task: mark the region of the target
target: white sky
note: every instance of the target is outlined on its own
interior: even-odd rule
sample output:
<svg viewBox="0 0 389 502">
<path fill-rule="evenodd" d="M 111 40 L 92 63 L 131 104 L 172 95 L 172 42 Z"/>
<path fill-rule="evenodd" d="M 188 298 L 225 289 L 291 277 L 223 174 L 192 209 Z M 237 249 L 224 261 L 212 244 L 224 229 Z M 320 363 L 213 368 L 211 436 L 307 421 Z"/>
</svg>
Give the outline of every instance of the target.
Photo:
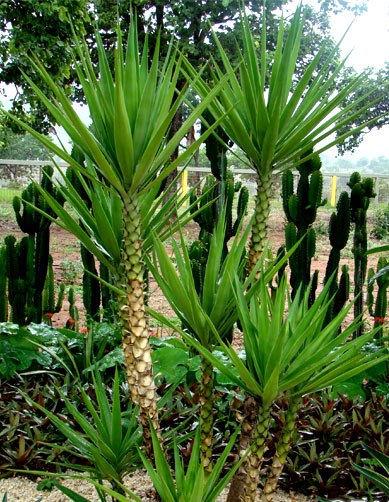
<svg viewBox="0 0 389 502">
<path fill-rule="evenodd" d="M 385 61 L 389 61 L 389 0 L 367 0 L 368 11 L 356 18 L 341 46 L 345 57 L 350 50 L 353 50 L 348 60 L 348 64 L 354 67 L 357 71 L 361 72 L 367 67 L 372 67 L 376 70 L 384 67 Z M 353 154 L 349 153 L 345 154 L 343 158 L 356 159 L 362 157 L 372 158 L 380 156 L 389 157 L 389 124 L 378 130 L 374 130 L 365 135 L 363 142 Z M 340 39 L 353 20 L 353 13 L 345 12 L 333 17 L 331 21 L 332 33 L 336 41 Z M 316 0 L 305 0 L 305 4 L 316 4 Z M 336 156 L 336 149 L 332 150 L 331 155 Z"/>
</svg>

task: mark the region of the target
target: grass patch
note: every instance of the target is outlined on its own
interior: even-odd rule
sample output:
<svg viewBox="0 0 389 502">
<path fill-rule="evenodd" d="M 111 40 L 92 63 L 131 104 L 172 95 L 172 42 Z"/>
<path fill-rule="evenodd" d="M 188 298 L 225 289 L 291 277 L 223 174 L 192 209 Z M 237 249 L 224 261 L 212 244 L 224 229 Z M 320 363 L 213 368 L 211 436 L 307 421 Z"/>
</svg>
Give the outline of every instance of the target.
<svg viewBox="0 0 389 502">
<path fill-rule="evenodd" d="M 8 189 L 0 189 L 0 203 L 8 203 L 12 204 L 13 198 L 16 196 L 20 196 L 21 194 L 21 190 L 19 189 L 10 189 L 6 188 Z"/>
</svg>

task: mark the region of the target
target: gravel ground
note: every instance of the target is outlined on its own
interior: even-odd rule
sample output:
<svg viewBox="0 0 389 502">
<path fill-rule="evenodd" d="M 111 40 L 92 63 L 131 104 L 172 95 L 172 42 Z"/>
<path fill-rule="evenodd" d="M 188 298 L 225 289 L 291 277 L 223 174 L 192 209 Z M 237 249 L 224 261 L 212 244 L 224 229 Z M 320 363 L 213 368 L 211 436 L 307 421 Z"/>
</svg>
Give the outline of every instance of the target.
<svg viewBox="0 0 389 502">
<path fill-rule="evenodd" d="M 14 478 L 0 479 L 0 501 L 6 492 L 7 494 L 7 502 L 68 502 L 69 498 L 56 489 L 54 489 L 50 492 L 38 491 L 36 489 L 37 483 L 26 478 L 18 476 Z M 156 501 L 157 499 L 153 496 L 154 490 L 151 482 L 145 471 L 141 470 L 127 476 L 124 484 L 144 501 Z M 61 483 L 65 486 L 75 491 L 87 499 L 91 502 L 98 502 L 99 500 L 93 486 L 85 480 L 75 479 L 66 479 Z M 279 490 L 274 497 L 274 502 L 302 502 L 315 501 L 315 498 L 310 498 L 300 494 L 288 494 Z M 226 501 L 227 489 L 219 497 L 218 502 Z"/>
</svg>

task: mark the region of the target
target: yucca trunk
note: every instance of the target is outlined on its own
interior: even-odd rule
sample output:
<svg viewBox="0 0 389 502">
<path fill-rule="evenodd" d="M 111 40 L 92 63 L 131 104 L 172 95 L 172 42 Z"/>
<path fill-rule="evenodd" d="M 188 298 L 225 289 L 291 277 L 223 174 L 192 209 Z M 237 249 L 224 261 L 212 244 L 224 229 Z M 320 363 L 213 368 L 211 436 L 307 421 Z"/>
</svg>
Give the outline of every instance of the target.
<svg viewBox="0 0 389 502">
<path fill-rule="evenodd" d="M 291 448 L 292 436 L 296 426 L 296 420 L 301 404 L 301 398 L 295 398 L 290 400 L 285 416 L 283 428 L 282 428 L 280 437 L 276 446 L 276 452 L 273 458 L 272 464 L 269 475 L 267 479 L 263 490 L 262 499 L 265 502 L 269 502 L 273 500 L 273 496 L 276 489 L 281 474 L 286 461 L 287 456 Z"/>
<path fill-rule="evenodd" d="M 258 177 L 257 184 L 257 193 L 256 198 L 254 220 L 252 228 L 251 238 L 249 248 L 248 266 L 247 269 L 248 274 L 251 272 L 259 260 L 267 239 L 267 228 L 270 211 L 271 188 L 272 182 L 271 172 L 259 175 Z"/>
<path fill-rule="evenodd" d="M 267 240 L 267 228 L 270 211 L 271 187 L 272 183 L 271 172 L 258 176 L 257 185 L 257 193 L 255 207 L 255 211 L 250 243 L 247 270 L 247 274 L 250 274 L 260 259 Z M 246 451 L 250 444 L 257 417 L 257 409 L 255 405 L 255 399 L 246 394 L 244 405 L 244 415 L 241 432 L 239 450 L 241 454 Z M 245 500 L 243 493 L 246 488 L 247 476 L 245 464 L 243 464 L 235 474 L 232 480 L 227 500 L 227 502 L 236 502 L 240 500 Z M 259 271 L 256 278 L 259 279 Z"/>
<path fill-rule="evenodd" d="M 152 444 L 149 423 L 150 419 L 156 431 L 160 431 L 157 410 L 157 397 L 153 374 L 150 343 L 145 312 L 143 275 L 145 270 L 142 259 L 139 204 L 137 198 L 129 196 L 123 202 L 122 216 L 123 220 L 123 237 L 121 253 L 121 270 L 119 276 L 119 286 L 126 293 L 119 297 L 119 311 L 122 334 L 122 342 L 126 365 L 126 373 L 132 400 L 139 405 L 139 417 L 142 425 L 145 444 L 148 454 L 152 455 Z"/>
<path fill-rule="evenodd" d="M 270 413 L 271 407 L 259 406 L 257 424 L 254 433 L 253 440 L 250 446 L 250 453 L 246 462 L 246 479 L 244 489 L 244 495 L 243 500 L 246 502 L 255 502 L 258 491 L 258 485 L 260 478 L 260 474 L 262 462 L 268 436 L 270 421 Z"/>
<path fill-rule="evenodd" d="M 208 471 L 212 471 L 212 451 L 213 429 L 214 422 L 213 407 L 214 388 L 213 373 L 213 365 L 204 358 L 202 358 L 201 365 L 202 370 L 200 394 L 200 434 L 201 440 L 200 447 L 203 464 L 205 469 Z"/>
<path fill-rule="evenodd" d="M 256 400 L 251 395 L 246 395 L 244 403 L 243 416 L 239 445 L 239 455 L 241 456 L 249 449 L 252 439 L 258 412 L 258 408 Z M 246 480 L 246 471 L 245 466 L 243 463 L 233 477 L 230 487 L 227 499 L 227 502 L 240 502 L 243 498 L 244 493 L 243 493 Z"/>
</svg>

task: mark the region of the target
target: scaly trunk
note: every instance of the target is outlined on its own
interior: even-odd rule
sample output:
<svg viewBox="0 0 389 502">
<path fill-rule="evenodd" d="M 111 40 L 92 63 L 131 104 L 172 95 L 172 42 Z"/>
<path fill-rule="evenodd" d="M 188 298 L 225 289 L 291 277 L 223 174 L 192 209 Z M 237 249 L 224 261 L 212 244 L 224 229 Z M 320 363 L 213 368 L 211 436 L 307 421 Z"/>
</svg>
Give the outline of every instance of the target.
<svg viewBox="0 0 389 502">
<path fill-rule="evenodd" d="M 271 407 L 269 406 L 265 407 L 261 406 L 259 407 L 257 425 L 254 434 L 253 441 L 250 448 L 251 450 L 250 454 L 247 459 L 247 469 L 246 480 L 244 488 L 244 495 L 243 500 L 246 502 L 255 502 L 257 496 L 262 462 L 268 436 L 270 421 L 270 413 Z"/>
<path fill-rule="evenodd" d="M 267 240 L 267 228 L 270 210 L 271 188 L 271 180 L 272 182 L 271 172 L 267 173 L 258 178 L 257 187 L 257 193 L 254 218 L 249 249 L 248 265 L 247 269 L 248 275 L 250 273 L 258 262 Z"/>
<path fill-rule="evenodd" d="M 204 467 L 207 471 L 212 471 L 212 451 L 213 429 L 214 420 L 213 411 L 214 381 L 213 383 L 213 365 L 202 357 L 202 377 L 200 393 L 200 403 L 201 407 L 200 412 L 200 426 L 201 442 L 200 446 L 202 459 Z"/>
<path fill-rule="evenodd" d="M 239 444 L 239 455 L 242 456 L 249 449 L 252 439 L 258 413 L 258 407 L 255 399 L 251 396 L 246 394 L 244 404 L 242 425 L 241 430 Z M 239 502 L 243 500 L 244 490 L 244 486 L 246 479 L 246 471 L 245 466 L 243 463 L 233 476 L 228 495 L 227 502 Z"/>
<path fill-rule="evenodd" d="M 286 461 L 286 459 L 291 447 L 292 436 L 296 426 L 296 420 L 301 404 L 301 398 L 294 398 L 289 401 L 288 409 L 285 414 L 285 418 L 283 428 L 282 428 L 280 437 L 276 446 L 276 452 L 274 456 L 270 472 L 265 484 L 261 500 L 265 502 L 269 502 L 273 500 L 273 496 L 276 489 L 281 474 Z"/>
<path fill-rule="evenodd" d="M 134 197 L 129 196 L 124 200 L 122 213 L 123 221 L 123 238 L 121 254 L 121 269 L 118 279 L 120 288 L 126 293 L 119 297 L 119 313 L 122 332 L 122 342 L 126 365 L 126 374 L 133 402 L 139 405 L 139 417 L 142 425 L 145 444 L 148 455 L 152 457 L 152 444 L 149 423 L 149 418 L 158 434 L 159 432 L 159 425 L 157 409 L 157 400 L 156 389 L 154 381 L 148 330 L 145 312 L 143 275 L 144 269 L 142 258 L 140 226 L 140 214 L 138 200 Z"/>
<path fill-rule="evenodd" d="M 254 219 L 251 236 L 247 269 L 247 274 L 250 274 L 255 267 L 259 260 L 266 243 L 267 235 L 267 227 L 270 210 L 271 186 L 271 171 L 267 174 L 257 178 L 257 193 Z M 256 403 L 254 398 L 246 394 L 245 398 L 243 420 L 240 439 L 239 451 L 241 456 L 247 450 L 252 440 L 253 433 L 257 416 L 257 412 Z M 245 494 L 247 478 L 247 471 L 246 466 L 248 459 L 238 470 L 233 477 L 228 495 L 227 502 L 237 502 L 245 500 L 251 500 L 245 498 Z M 257 278 L 260 276 L 258 272 Z M 261 425 L 258 422 L 257 426 Z"/>
</svg>

